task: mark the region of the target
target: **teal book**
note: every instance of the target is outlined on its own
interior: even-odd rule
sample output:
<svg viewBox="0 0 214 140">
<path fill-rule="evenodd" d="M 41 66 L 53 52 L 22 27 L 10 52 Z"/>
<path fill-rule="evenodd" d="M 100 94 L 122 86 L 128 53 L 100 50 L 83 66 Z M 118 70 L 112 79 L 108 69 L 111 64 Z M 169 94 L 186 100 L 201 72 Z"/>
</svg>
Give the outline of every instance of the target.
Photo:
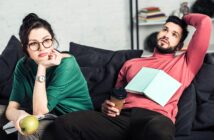
<svg viewBox="0 0 214 140">
<path fill-rule="evenodd" d="M 170 99 L 178 89 L 181 85 L 182 84 L 171 76 L 166 73 L 162 70 L 152 68 L 144 67 L 134 76 L 134 77 L 127 85 L 125 88 L 125 90 L 131 93 L 142 94 L 143 94 L 149 98 L 162 106 L 166 106 L 165 105 Z"/>
</svg>

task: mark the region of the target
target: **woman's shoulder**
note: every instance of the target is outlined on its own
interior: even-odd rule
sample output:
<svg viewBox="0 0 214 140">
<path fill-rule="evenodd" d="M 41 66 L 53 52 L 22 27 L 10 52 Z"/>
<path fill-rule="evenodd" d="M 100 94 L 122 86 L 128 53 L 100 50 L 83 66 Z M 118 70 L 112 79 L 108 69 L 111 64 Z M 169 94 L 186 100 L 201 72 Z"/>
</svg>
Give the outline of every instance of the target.
<svg viewBox="0 0 214 140">
<path fill-rule="evenodd" d="M 62 58 L 60 65 L 56 66 L 53 70 L 56 72 L 54 73 L 63 74 L 60 76 L 65 75 L 63 76 L 67 75 L 68 77 L 72 76 L 72 72 L 74 73 L 78 71 L 79 71 L 79 66 L 77 62 L 76 61 L 75 57 L 72 55 L 68 56 L 70 57 L 66 57 Z"/>
<path fill-rule="evenodd" d="M 77 64 L 76 60 L 74 56 L 70 54 L 66 55 L 64 55 L 61 61 L 60 66 L 62 68 L 70 68 L 76 66 L 74 65 L 78 65 Z"/>
<path fill-rule="evenodd" d="M 27 60 L 27 57 L 25 56 L 21 58 L 17 61 L 16 66 L 16 67 L 20 67 L 18 68 L 23 67 L 24 67 Z"/>
<path fill-rule="evenodd" d="M 29 59 L 29 58 L 25 56 L 23 57 L 17 61 L 15 69 L 15 73 L 23 73 L 28 74 L 29 70 L 31 69 L 35 69 L 34 65 L 30 65 L 34 62 L 31 62 L 34 60 Z"/>
<path fill-rule="evenodd" d="M 62 52 L 61 54 L 63 58 L 71 57 L 72 55 L 70 53 L 66 52 Z"/>
<path fill-rule="evenodd" d="M 70 63 L 76 61 L 76 60 L 74 56 L 70 54 L 65 54 L 67 55 L 63 55 L 62 60 L 61 59 L 62 63 Z"/>
<path fill-rule="evenodd" d="M 23 64 L 26 60 L 26 56 L 25 56 L 21 58 L 17 61 L 17 64 Z"/>
</svg>

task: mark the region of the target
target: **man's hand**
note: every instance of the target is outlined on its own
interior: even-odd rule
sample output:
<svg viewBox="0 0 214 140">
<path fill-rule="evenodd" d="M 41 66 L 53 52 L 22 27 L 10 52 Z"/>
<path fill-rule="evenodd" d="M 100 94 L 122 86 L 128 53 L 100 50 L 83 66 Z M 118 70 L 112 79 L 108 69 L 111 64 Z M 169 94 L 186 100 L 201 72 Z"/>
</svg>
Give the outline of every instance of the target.
<svg viewBox="0 0 214 140">
<path fill-rule="evenodd" d="M 57 51 L 54 49 L 50 54 L 48 60 L 42 61 L 40 64 L 44 66 L 46 68 L 48 68 L 52 66 L 59 65 L 61 62 L 62 58 L 62 54 Z"/>
<path fill-rule="evenodd" d="M 111 117 L 115 117 L 119 115 L 120 113 L 119 109 L 115 108 L 115 104 L 109 100 L 106 100 L 102 105 L 102 112 L 107 115 Z"/>
</svg>

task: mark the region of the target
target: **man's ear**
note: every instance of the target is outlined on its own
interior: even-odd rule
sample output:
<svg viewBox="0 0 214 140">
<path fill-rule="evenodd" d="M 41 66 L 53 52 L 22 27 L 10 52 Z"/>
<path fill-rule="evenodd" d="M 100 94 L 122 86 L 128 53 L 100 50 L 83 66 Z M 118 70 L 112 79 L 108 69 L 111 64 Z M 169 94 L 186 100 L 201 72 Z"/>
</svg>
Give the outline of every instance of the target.
<svg viewBox="0 0 214 140">
<path fill-rule="evenodd" d="M 176 51 L 180 51 L 182 48 L 184 44 L 183 42 L 180 42 L 177 47 L 176 50 Z"/>
</svg>

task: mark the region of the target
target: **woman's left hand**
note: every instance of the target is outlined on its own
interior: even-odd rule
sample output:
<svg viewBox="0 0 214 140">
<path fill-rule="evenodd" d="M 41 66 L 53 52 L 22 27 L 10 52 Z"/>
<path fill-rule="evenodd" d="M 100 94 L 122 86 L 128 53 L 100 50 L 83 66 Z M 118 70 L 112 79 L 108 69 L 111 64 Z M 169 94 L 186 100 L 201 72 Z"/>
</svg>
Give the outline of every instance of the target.
<svg viewBox="0 0 214 140">
<path fill-rule="evenodd" d="M 62 54 L 54 49 L 55 50 L 51 50 L 53 51 L 49 54 L 48 60 L 42 61 L 40 64 L 47 68 L 51 67 L 52 66 L 59 65 L 61 62 L 62 58 Z"/>
</svg>

